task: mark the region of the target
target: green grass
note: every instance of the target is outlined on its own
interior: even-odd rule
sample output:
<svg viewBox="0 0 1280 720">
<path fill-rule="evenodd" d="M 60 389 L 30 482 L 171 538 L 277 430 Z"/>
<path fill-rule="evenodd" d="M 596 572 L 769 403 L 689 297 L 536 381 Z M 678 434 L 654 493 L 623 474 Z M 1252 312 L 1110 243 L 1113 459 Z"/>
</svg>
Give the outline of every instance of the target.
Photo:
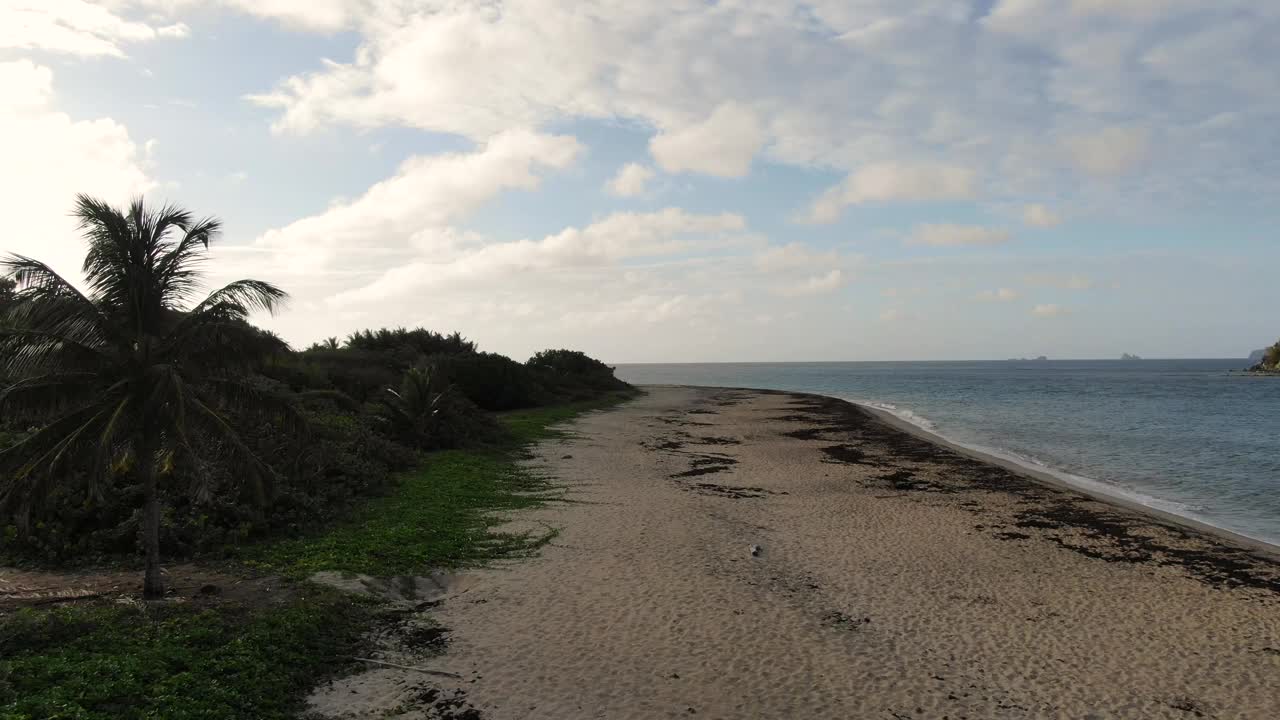
<svg viewBox="0 0 1280 720">
<path fill-rule="evenodd" d="M 529 508 L 543 503 L 552 487 L 546 480 L 533 476 L 514 465 L 508 453 L 496 451 L 453 450 L 430 454 L 424 466 L 402 478 L 392 495 L 371 500 L 352 520 L 319 535 L 275 541 L 246 548 L 242 560 L 256 568 L 298 578 L 326 569 L 381 576 L 421 574 L 431 567 L 455 567 L 478 564 L 487 560 L 528 554 L 549 539 L 550 530 L 540 535 L 496 533 L 490 530 L 496 511 Z"/>
<path fill-rule="evenodd" d="M 148 608 L 101 604 L 23 611 L 0 617 L 0 720 L 142 718 L 283 718 L 295 716 L 307 692 L 319 681 L 347 667 L 378 618 L 374 607 L 308 583 L 299 583 L 300 594 L 285 603 L 253 608 L 231 602 L 211 606 L 167 605 Z M 598 401 L 509 413 L 500 418 L 510 431 L 510 440 L 498 447 L 431 453 L 422 468 L 405 476 L 390 495 L 371 499 L 349 520 L 314 536 L 265 542 L 245 549 L 242 560 L 256 569 L 300 579 L 318 570 L 340 570 L 381 576 L 421 574 L 432 568 L 466 566 L 531 553 L 554 536 L 554 529 L 526 535 L 493 532 L 500 511 L 534 507 L 555 496 L 552 483 L 519 467 L 520 450 L 529 443 L 561 434 L 554 425 L 589 410 L 613 405 L 630 396 L 621 394 Z"/>
<path fill-rule="evenodd" d="M 429 568 L 473 566 L 497 559 L 527 556 L 554 537 L 554 529 L 525 533 L 499 533 L 491 529 L 499 520 L 495 512 L 533 508 L 558 497 L 553 484 L 515 463 L 518 450 L 533 442 L 557 436 L 561 431 L 554 426 L 587 411 L 613 405 L 632 395 L 617 394 L 595 401 L 506 413 L 499 418 L 509 431 L 509 440 L 495 448 L 442 451 L 430 454 L 422 467 L 404 476 L 391 495 L 370 500 L 351 520 L 318 535 L 274 541 L 252 546 L 242 552 L 242 559 L 256 568 L 300 579 L 322 569 L 383 576 L 420 574 Z"/>
<path fill-rule="evenodd" d="M 292 717 L 306 692 L 321 679 L 346 667 L 361 646 L 374 611 L 370 606 L 330 590 L 309 586 L 305 592 L 278 606 L 254 608 L 228 603 L 204 609 L 181 604 L 144 607 L 100 604 L 44 610 L 22 610 L 0 618 L 0 720 L 68 719 L 87 720 L 162 718 L 176 720 Z"/>
<path fill-rule="evenodd" d="M 542 440 L 563 436 L 563 431 L 558 425 L 589 411 L 611 407 L 639 395 L 639 391 L 618 391 L 593 400 L 541 408 L 508 412 L 499 416 L 511 435 L 511 442 L 517 447 Z"/>
</svg>

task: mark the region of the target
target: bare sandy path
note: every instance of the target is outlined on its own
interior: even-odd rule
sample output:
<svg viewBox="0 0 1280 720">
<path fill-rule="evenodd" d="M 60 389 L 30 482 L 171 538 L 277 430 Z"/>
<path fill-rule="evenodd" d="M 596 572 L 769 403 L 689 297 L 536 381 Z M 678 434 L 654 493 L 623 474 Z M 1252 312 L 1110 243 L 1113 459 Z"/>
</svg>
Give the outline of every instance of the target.
<svg viewBox="0 0 1280 720">
<path fill-rule="evenodd" d="M 431 612 L 451 630 L 451 647 L 431 665 L 461 674 L 469 703 L 489 718 L 1195 718 L 1280 718 L 1280 572 L 1264 558 L 1017 478 L 1006 472 L 935 448 L 887 427 L 834 416 L 830 405 L 783 394 L 692 388 L 651 388 L 648 395 L 615 410 L 589 415 L 574 424 L 574 437 L 541 446 L 533 463 L 560 478 L 578 502 L 527 513 L 519 520 L 556 525 L 562 534 L 539 558 L 469 575 L 467 589 Z M 432 717 L 404 698 L 422 677 L 385 668 L 340 682 L 316 696 L 316 709 L 330 715 Z"/>
</svg>

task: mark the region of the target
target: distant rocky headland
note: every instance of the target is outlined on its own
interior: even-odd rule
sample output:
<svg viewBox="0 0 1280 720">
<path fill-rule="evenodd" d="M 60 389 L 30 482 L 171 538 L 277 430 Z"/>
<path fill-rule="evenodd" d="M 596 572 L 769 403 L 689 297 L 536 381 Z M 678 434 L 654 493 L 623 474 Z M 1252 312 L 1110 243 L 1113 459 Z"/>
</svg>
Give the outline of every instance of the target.
<svg viewBox="0 0 1280 720">
<path fill-rule="evenodd" d="M 1247 359 L 1249 372 L 1274 374 L 1280 375 L 1280 341 L 1269 348 L 1253 351 Z"/>
</svg>

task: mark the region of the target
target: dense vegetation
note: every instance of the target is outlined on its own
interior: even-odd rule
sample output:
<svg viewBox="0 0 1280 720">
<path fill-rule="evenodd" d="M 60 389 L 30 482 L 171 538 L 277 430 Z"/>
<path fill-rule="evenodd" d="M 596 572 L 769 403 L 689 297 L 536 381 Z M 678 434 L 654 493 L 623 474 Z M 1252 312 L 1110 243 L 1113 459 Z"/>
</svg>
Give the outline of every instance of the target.
<svg viewBox="0 0 1280 720">
<path fill-rule="evenodd" d="M 89 243 L 83 269 L 88 290 L 86 295 L 43 262 L 17 255 L 0 264 L 19 288 L 0 326 L 0 360 L 14 381 L 0 393 L 0 405 L 7 417 L 35 428 L 0 454 L 0 510 L 11 511 L 20 531 L 29 529 L 34 504 L 52 495 L 54 488 L 77 491 L 84 507 L 106 502 L 118 479 L 138 488 L 130 509 L 142 509 L 142 543 L 146 559 L 144 595 L 160 598 L 164 590 L 159 566 L 160 482 L 197 501 L 229 496 L 243 502 L 265 503 L 271 472 L 227 421 L 225 409 L 257 416 L 259 421 L 297 428 L 297 414 L 292 405 L 253 381 L 252 372 L 284 344 L 246 322 L 252 310 L 274 311 L 286 296 L 279 288 L 257 280 L 236 280 L 194 303 L 198 282 L 197 266 L 219 228 L 217 219 L 198 220 L 184 210 L 167 206 L 153 211 L 138 199 L 123 213 L 87 196 L 78 197 L 76 215 Z M 210 462 L 229 470 L 222 477 L 207 471 Z"/>
<path fill-rule="evenodd" d="M 277 308 L 285 293 L 263 281 L 239 280 L 196 302 L 197 268 L 219 226 L 174 207 L 149 209 L 139 200 L 123 212 L 82 196 L 77 210 L 88 241 L 85 294 L 37 259 L 13 256 L 0 265 L 0 552 L 0 563 L 78 564 L 147 557 L 144 596 L 162 595 L 159 560 L 198 556 L 240 591 L 224 598 L 219 587 L 176 602 L 125 604 L 103 601 L 0 613 L 0 720 L 140 718 L 283 718 L 296 716 L 308 691 L 327 676 L 349 670 L 369 649 L 370 636 L 404 624 L 385 607 L 308 582 L 316 570 L 412 575 L 529 554 L 554 536 L 554 528 L 532 533 L 496 533 L 497 511 L 533 507 L 556 497 L 553 486 L 517 463 L 525 443 L 553 434 L 555 422 L 629 396 L 611 368 L 579 352 L 547 349 L 525 363 L 483 351 L 460 335 L 417 329 L 364 330 L 299 351 L 247 322 L 251 311 Z"/>
<path fill-rule="evenodd" d="M 391 628 L 405 619 L 376 605 L 298 580 L 318 569 L 360 572 L 381 576 L 422 574 L 433 567 L 475 565 L 492 559 L 527 554 L 549 538 L 551 531 L 522 536 L 492 530 L 501 520 L 493 511 L 538 505 L 548 499 L 549 484 L 517 463 L 522 445 L 554 433 L 553 425 L 578 413 L 613 402 L 626 394 L 614 394 L 594 401 L 507 413 L 497 420 L 503 441 L 487 446 L 429 454 L 420 470 L 407 474 L 388 494 L 359 502 L 350 519 L 296 538 L 270 539 L 241 548 L 245 563 L 286 578 L 268 597 L 196 599 L 187 603 L 146 605 L 86 604 L 54 609 L 34 608 L 0 616 L 0 719 L 65 718 L 83 720 L 174 718 L 265 719 L 295 717 L 308 691 L 327 676 L 353 669 L 356 657 L 368 657 L 368 630 Z"/>
<path fill-rule="evenodd" d="M 259 537 L 306 536 L 349 513 L 363 498 L 387 494 L 406 472 L 422 465 L 424 451 L 500 446 L 510 439 L 492 412 L 586 401 L 628 388 L 605 365 L 578 352 L 548 349 L 524 364 L 480 349 L 460 335 L 404 328 L 358 331 L 342 341 L 333 338 L 300 352 L 246 322 L 249 310 L 274 308 L 285 295 L 267 283 L 241 280 L 194 304 L 198 262 L 219 228 L 215 220 L 198 220 L 176 207 L 151 211 L 139 201 L 123 212 L 82 196 L 78 210 L 90 245 L 84 268 L 90 294 L 84 295 L 52 269 L 30 258 L 10 258 L 0 292 L 0 434 L 1 561 L 82 562 L 146 551 L 148 518 L 154 518 L 154 539 L 167 558 L 201 555 L 235 556 Z"/>
<path fill-rule="evenodd" d="M 0 659 L 0 718 L 6 720 L 154 718 L 179 719 L 214 718 L 289 718 L 317 679 L 349 665 L 375 609 L 332 590 L 309 586 L 306 593 L 271 608 L 228 604 L 204 608 L 185 605 L 136 606 L 99 604 L 42 610 L 22 610 L 0 619 L 0 641 L 6 652 Z"/>
<path fill-rule="evenodd" d="M 1267 372 L 1280 372 L 1280 341 L 1265 350 L 1261 361 L 1251 369 L 1256 371 Z"/>
</svg>

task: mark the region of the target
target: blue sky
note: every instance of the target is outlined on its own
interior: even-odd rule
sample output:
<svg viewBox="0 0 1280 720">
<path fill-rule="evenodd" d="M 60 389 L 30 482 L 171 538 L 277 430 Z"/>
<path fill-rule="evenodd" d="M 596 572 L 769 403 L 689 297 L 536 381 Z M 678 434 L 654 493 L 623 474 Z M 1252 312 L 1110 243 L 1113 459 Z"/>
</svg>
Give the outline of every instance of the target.
<svg viewBox="0 0 1280 720">
<path fill-rule="evenodd" d="M 973 359 L 1045 354 L 1056 357 L 1238 357 L 1280 336 L 1274 275 L 1280 146 L 1279 5 L 1229 0 L 1208 5 L 1190 0 L 841 0 L 609 1 L 243 0 L 0 0 L 0 87 L 11 106 L 0 110 L 4 249 L 40 257 L 73 274 L 82 245 L 65 214 L 76 191 L 122 202 L 138 192 L 222 217 L 227 228 L 209 266 L 213 283 L 250 275 L 279 283 L 294 294 L 289 310 L 261 321 L 298 346 L 367 326 L 414 325 L 461 331 L 486 348 L 522 357 L 546 346 L 574 346 L 611 361 Z"/>
</svg>

